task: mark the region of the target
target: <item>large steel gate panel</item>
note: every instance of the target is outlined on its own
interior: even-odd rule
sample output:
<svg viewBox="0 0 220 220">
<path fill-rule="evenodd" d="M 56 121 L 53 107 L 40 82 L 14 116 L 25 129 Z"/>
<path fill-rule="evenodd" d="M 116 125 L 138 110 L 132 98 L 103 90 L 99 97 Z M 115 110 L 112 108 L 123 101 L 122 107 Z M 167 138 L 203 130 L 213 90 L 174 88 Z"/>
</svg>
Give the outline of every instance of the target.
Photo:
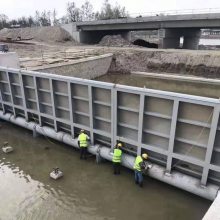
<svg viewBox="0 0 220 220">
<path fill-rule="evenodd" d="M 125 143 L 125 151 L 133 155 L 139 154 L 147 152 L 151 161 L 164 166 L 168 173 L 175 169 L 177 169 L 183 173 L 201 178 L 201 184 L 205 185 L 207 181 L 220 184 L 220 122 L 219 118 L 220 110 L 220 100 L 161 91 L 118 85 L 107 83 L 55 75 L 9 69 L 0 67 L 0 110 L 4 113 L 10 113 L 16 117 L 23 117 L 27 121 L 33 121 L 41 126 L 48 126 L 52 128 L 56 131 L 63 131 L 68 133 L 75 137 L 79 134 L 80 129 L 85 129 L 90 136 L 92 143 L 100 143 L 112 148 L 118 140 Z"/>
</svg>

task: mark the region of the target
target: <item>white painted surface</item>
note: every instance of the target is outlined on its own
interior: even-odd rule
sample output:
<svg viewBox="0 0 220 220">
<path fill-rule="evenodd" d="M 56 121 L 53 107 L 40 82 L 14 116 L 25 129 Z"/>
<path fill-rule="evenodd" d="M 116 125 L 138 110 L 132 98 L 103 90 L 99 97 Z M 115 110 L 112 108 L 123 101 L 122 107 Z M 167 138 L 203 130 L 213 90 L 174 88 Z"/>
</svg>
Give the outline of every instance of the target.
<svg viewBox="0 0 220 220">
<path fill-rule="evenodd" d="M 220 192 L 219 192 L 216 198 L 205 215 L 202 220 L 220 220 Z"/>
<path fill-rule="evenodd" d="M 20 68 L 19 59 L 17 53 L 13 52 L 3 53 L 0 52 L 0 66 L 11 68 Z"/>
</svg>

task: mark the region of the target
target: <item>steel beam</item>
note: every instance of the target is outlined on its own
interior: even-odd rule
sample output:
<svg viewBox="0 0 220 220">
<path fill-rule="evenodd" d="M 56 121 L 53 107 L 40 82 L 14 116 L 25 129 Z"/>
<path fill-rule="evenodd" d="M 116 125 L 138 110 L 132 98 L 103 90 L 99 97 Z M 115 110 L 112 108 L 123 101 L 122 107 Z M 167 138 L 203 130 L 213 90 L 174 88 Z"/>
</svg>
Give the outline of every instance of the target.
<svg viewBox="0 0 220 220">
<path fill-rule="evenodd" d="M 172 118 L 171 123 L 170 134 L 168 150 L 167 163 L 166 170 L 169 174 L 171 172 L 172 166 L 172 154 L 174 149 L 175 137 L 176 127 L 178 114 L 179 102 L 178 100 L 174 100 L 173 107 Z"/>
<path fill-rule="evenodd" d="M 209 169 L 209 167 L 211 163 L 211 158 L 212 156 L 215 139 L 217 129 L 218 125 L 220 110 L 220 102 L 219 105 L 216 105 L 213 111 L 211 126 L 208 142 L 207 147 L 206 153 L 205 162 L 202 175 L 201 183 L 202 185 L 206 185 L 208 177 Z"/>
<path fill-rule="evenodd" d="M 94 116 L 93 113 L 94 115 L 93 110 L 93 96 L 92 89 L 91 85 L 88 85 L 88 90 L 89 106 L 89 112 L 90 128 L 90 136 L 91 144 L 94 144 L 94 138 L 93 123 Z"/>
<path fill-rule="evenodd" d="M 137 155 L 140 155 L 141 153 L 142 142 L 143 128 L 143 118 L 144 112 L 145 98 L 144 94 L 141 94 L 140 97 L 139 115 L 138 124 L 138 142 L 137 151 Z"/>
</svg>

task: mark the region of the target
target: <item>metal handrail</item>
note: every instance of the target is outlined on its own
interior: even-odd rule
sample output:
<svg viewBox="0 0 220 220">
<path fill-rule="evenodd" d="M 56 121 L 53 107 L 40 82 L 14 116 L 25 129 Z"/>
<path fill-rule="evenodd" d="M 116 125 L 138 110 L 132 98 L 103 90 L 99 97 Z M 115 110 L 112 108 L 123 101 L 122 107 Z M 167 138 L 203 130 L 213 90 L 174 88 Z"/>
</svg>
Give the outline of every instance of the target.
<svg viewBox="0 0 220 220">
<path fill-rule="evenodd" d="M 176 15 L 193 14 L 205 14 L 216 13 L 220 13 L 220 8 L 205 8 L 203 9 L 191 9 L 175 10 L 159 11 L 155 11 L 140 13 L 130 13 L 131 18 L 132 17 L 139 16 L 145 17 L 146 16 L 157 16 Z"/>
</svg>

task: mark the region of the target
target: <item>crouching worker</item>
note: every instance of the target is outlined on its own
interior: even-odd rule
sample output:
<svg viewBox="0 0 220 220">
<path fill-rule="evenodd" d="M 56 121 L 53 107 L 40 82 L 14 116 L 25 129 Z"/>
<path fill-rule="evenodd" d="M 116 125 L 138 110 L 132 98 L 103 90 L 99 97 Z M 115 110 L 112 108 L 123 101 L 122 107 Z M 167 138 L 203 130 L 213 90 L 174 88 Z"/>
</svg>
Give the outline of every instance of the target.
<svg viewBox="0 0 220 220">
<path fill-rule="evenodd" d="M 145 169 L 145 161 L 147 160 L 148 156 L 146 153 L 142 154 L 141 156 L 137 156 L 135 160 L 134 166 L 135 178 L 135 182 L 137 185 L 138 183 L 140 187 L 143 187 L 143 172 Z"/>
<path fill-rule="evenodd" d="M 119 175 L 120 173 L 121 159 L 122 155 L 122 151 L 121 149 L 122 145 L 123 144 L 119 143 L 115 146 L 113 153 L 113 158 L 112 158 L 114 173 L 115 175 Z"/>
<path fill-rule="evenodd" d="M 87 157 L 87 146 L 88 148 L 90 138 L 89 137 L 85 132 L 86 131 L 82 130 L 81 129 L 80 134 L 78 137 L 78 145 L 80 148 L 80 159 L 85 159 L 86 161 Z"/>
</svg>

